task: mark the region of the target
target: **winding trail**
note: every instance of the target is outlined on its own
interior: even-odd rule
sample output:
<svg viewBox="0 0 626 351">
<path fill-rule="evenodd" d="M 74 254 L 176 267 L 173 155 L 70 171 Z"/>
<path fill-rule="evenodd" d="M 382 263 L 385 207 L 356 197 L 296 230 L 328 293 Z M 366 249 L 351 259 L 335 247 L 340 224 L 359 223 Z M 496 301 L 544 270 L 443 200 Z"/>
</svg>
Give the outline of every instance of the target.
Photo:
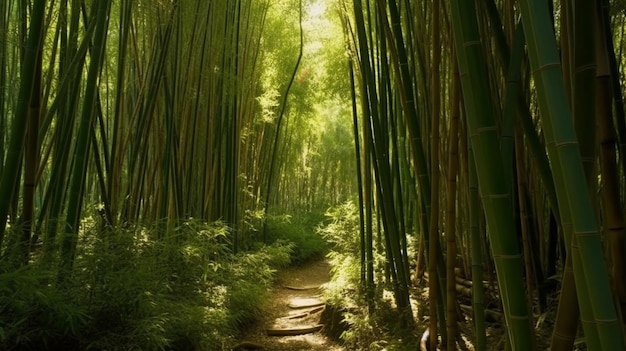
<svg viewBox="0 0 626 351">
<path fill-rule="evenodd" d="M 264 308 L 264 318 L 254 327 L 242 336 L 238 345 L 234 350 L 265 350 L 269 351 L 306 350 L 343 351 L 343 348 L 320 332 L 322 327 L 319 323 L 324 304 L 320 299 L 321 293 L 320 286 L 330 280 L 330 265 L 324 260 L 319 260 L 300 266 L 283 269 L 279 272 L 277 281 L 271 292 L 271 299 Z M 292 333 L 301 335 L 283 335 Z"/>
</svg>

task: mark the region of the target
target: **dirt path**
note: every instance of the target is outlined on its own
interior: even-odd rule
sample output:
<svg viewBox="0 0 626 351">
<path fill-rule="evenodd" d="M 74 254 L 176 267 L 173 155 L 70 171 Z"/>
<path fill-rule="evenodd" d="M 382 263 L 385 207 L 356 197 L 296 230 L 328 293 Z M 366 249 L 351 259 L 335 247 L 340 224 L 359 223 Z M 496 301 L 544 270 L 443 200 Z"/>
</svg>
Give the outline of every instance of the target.
<svg viewBox="0 0 626 351">
<path fill-rule="evenodd" d="M 319 329 L 320 314 L 323 307 L 319 286 L 329 281 L 329 271 L 330 267 L 327 262 L 322 260 L 313 262 L 302 266 L 285 269 L 278 273 L 278 279 L 271 293 L 271 300 L 264 309 L 266 315 L 259 324 L 242 336 L 239 345 L 248 347 L 242 347 L 237 350 L 252 350 L 256 347 L 262 347 L 262 350 L 282 351 L 293 350 L 309 350 L 340 351 L 344 349 L 318 331 L 301 335 L 283 336 L 272 336 L 267 334 L 283 334 L 285 330 L 297 330 L 303 328 Z"/>
</svg>

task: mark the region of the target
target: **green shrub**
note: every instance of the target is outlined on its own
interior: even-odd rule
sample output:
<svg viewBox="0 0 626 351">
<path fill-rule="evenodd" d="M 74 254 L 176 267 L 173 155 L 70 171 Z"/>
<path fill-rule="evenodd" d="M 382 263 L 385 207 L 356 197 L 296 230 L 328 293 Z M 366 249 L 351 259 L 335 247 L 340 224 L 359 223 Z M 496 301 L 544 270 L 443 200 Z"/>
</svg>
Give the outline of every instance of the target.
<svg viewBox="0 0 626 351">
<path fill-rule="evenodd" d="M 359 226 L 358 209 L 351 201 L 328 210 L 326 214 L 328 218 L 324 225 L 319 226 L 318 233 L 331 244 L 331 249 L 327 256 L 332 267 L 331 274 L 331 282 L 326 285 L 324 293 L 327 302 L 343 312 L 343 319 L 350 326 L 340 337 L 346 349 L 365 350 L 401 350 L 416 349 L 416 345 L 411 332 L 399 329 L 399 315 L 389 299 L 385 297 L 384 273 L 382 268 L 385 264 L 385 256 L 380 253 L 374 252 L 375 279 L 376 287 L 374 294 L 374 310 L 369 312 L 364 290 L 361 285 L 360 235 Z M 393 295 L 387 291 L 389 296 Z"/>
<path fill-rule="evenodd" d="M 48 284 L 51 278 L 44 270 L 34 266 L 20 269 L 10 273 L 0 274 L 0 349 L 11 350 L 39 350 L 43 347 L 53 349 L 64 347 L 72 348 L 76 342 L 75 337 L 80 329 L 89 321 L 83 307 L 74 305 L 70 296 L 63 295 L 61 291 L 55 289 Z"/>
<path fill-rule="evenodd" d="M 267 220 L 268 242 L 289 242 L 293 243 L 292 258 L 292 262 L 298 264 L 308 261 L 312 259 L 321 258 L 327 253 L 328 246 L 325 240 L 316 232 L 315 228 L 318 224 L 319 217 L 314 214 L 304 214 L 297 217 L 292 217 L 287 215 L 277 216 L 270 216 Z"/>
<path fill-rule="evenodd" d="M 269 290 L 274 279 L 276 270 L 289 264 L 291 244 L 285 245 L 280 243 L 269 246 L 265 246 L 254 252 L 245 252 L 237 255 L 227 269 L 223 279 L 230 284 L 230 292 L 226 298 L 226 306 L 229 312 L 229 324 L 238 330 L 245 329 L 261 317 L 261 307 L 267 299 Z"/>
<path fill-rule="evenodd" d="M 353 202 L 349 201 L 341 205 L 328 209 L 326 213 L 327 223 L 318 227 L 316 232 L 332 245 L 332 250 L 339 252 L 346 253 L 358 257 L 359 255 L 360 242 L 359 213 L 357 207 Z"/>
<path fill-rule="evenodd" d="M 44 269 L 34 264 L 15 272 L 0 274 L 0 350 L 56 349 L 191 350 L 219 350 L 227 339 L 259 318 L 262 305 L 273 280 L 276 269 L 289 264 L 292 245 L 281 242 L 252 251 L 233 254 L 227 239 L 229 230 L 223 223 L 206 223 L 190 220 L 169 231 L 161 239 L 155 240 L 154 231 L 145 228 L 123 229 L 98 228 L 93 221 L 85 220 L 72 275 L 61 286 L 56 284 L 56 270 L 49 268 Z"/>
</svg>

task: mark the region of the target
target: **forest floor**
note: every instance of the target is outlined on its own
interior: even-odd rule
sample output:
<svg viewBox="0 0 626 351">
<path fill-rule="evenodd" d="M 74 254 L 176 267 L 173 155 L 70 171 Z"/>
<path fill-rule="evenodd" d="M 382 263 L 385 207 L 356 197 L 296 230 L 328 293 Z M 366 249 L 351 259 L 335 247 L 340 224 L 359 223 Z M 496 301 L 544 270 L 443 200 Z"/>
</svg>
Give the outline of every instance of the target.
<svg viewBox="0 0 626 351">
<path fill-rule="evenodd" d="M 254 326 L 240 337 L 237 344 L 233 345 L 233 350 L 253 350 L 257 349 L 270 351 L 309 350 L 339 351 L 344 349 L 319 331 L 298 335 L 283 336 L 270 334 L 283 334 L 297 331 L 305 328 L 320 329 L 319 323 L 323 305 L 321 298 L 322 292 L 320 286 L 330 280 L 330 265 L 324 260 L 318 260 L 299 266 L 285 268 L 277 273 L 277 280 L 271 292 L 271 297 L 264 309 L 264 317 Z"/>
</svg>

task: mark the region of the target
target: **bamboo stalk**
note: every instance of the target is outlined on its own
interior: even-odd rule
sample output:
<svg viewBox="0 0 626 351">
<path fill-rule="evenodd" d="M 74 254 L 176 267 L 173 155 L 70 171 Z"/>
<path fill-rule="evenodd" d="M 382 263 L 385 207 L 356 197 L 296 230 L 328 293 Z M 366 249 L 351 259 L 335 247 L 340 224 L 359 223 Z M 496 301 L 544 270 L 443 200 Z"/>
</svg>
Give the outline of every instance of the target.
<svg viewBox="0 0 626 351">
<path fill-rule="evenodd" d="M 61 258 L 59 265 L 58 281 L 62 283 L 66 282 L 71 271 L 75 255 L 83 199 L 91 137 L 93 120 L 95 115 L 95 108 L 99 77 L 104 59 L 106 44 L 106 37 L 110 6 L 110 0 L 100 0 L 94 6 L 93 12 L 96 25 L 91 52 L 91 61 L 88 69 L 87 86 L 79 123 L 78 135 L 76 139 L 74 165 L 72 170 L 68 200 L 67 217 L 61 249 Z"/>
<path fill-rule="evenodd" d="M 521 1 L 522 18 L 531 53 L 530 56 L 538 91 L 541 98 L 540 105 L 549 128 L 546 133 L 547 140 L 555 141 L 555 147 L 549 150 L 554 162 L 559 164 L 561 173 L 556 180 L 563 185 L 557 188 L 557 193 L 561 207 L 566 206 L 570 208 L 575 240 L 565 240 L 573 243 L 568 257 L 572 257 L 581 308 L 590 301 L 594 319 L 598 322 L 595 329 L 591 324 L 583 323 L 591 347 L 618 350 L 624 349 L 623 331 L 617 320 L 610 291 L 607 272 L 602 254 L 597 225 L 588 192 L 575 190 L 587 188 L 583 166 L 568 108 L 567 98 L 559 63 L 554 36 L 544 33 L 553 33 L 546 4 L 538 1 Z M 599 345 L 595 345 L 595 335 L 599 336 Z"/>
<path fill-rule="evenodd" d="M 527 303 L 524 292 L 521 256 L 517 241 L 509 236 L 515 232 L 511 195 L 506 182 L 500 175 L 503 174 L 504 166 L 500 152 L 494 157 L 489 155 L 499 150 L 499 141 L 497 137 L 492 103 L 478 33 L 473 3 L 466 2 L 460 3 L 454 2 L 452 6 L 453 27 L 467 117 L 467 121 L 478 177 L 480 193 L 483 201 L 489 232 L 491 247 L 493 253 L 508 331 L 509 340 L 513 349 L 520 350 L 532 349 L 533 335 Z"/>
<path fill-rule="evenodd" d="M 39 49 L 43 42 L 44 32 L 44 19 L 46 2 L 41 0 L 33 2 L 30 24 L 28 32 L 28 38 L 24 49 L 25 51 L 24 62 L 22 66 L 20 87 L 15 112 L 15 118 L 12 123 L 10 139 L 4 164 L 2 175 L 0 179 L 0 194 L 4 194 L 0 198 L 0 245 L 2 245 L 6 230 L 7 217 L 11 203 L 17 194 L 14 190 L 16 185 L 19 185 L 20 181 L 19 177 L 20 169 L 19 165 L 22 160 L 24 140 L 26 133 L 29 102 L 33 93 L 33 85 L 35 81 L 37 69 L 37 62 Z"/>
</svg>

